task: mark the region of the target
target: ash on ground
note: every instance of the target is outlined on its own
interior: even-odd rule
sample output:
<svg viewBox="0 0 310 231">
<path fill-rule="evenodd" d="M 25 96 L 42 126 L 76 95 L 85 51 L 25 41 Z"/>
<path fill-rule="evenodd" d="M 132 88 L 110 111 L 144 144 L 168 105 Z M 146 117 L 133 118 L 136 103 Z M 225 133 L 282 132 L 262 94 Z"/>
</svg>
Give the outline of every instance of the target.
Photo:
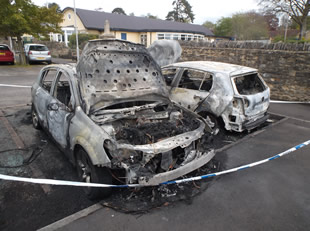
<svg viewBox="0 0 310 231">
<path fill-rule="evenodd" d="M 162 185 L 158 186 L 137 188 L 125 188 L 116 189 L 112 196 L 100 202 L 104 206 L 120 211 L 127 213 L 135 213 L 137 214 L 149 212 L 150 210 L 171 204 L 178 201 L 184 201 L 190 204 L 193 197 L 206 190 L 206 189 L 212 180 L 210 179 L 206 179 L 202 181 L 188 182 L 178 184 Z M 208 174 L 212 172 L 220 171 L 221 167 L 219 162 L 215 158 L 204 166 L 193 172 L 182 177 L 182 178 L 186 178 Z"/>
</svg>

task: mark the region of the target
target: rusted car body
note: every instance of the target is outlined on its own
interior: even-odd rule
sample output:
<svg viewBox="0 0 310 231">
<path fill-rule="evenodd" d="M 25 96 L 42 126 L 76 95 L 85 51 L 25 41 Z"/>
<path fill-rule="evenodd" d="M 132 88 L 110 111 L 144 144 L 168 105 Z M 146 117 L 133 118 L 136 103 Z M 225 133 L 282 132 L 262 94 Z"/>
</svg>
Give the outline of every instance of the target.
<svg viewBox="0 0 310 231">
<path fill-rule="evenodd" d="M 34 127 L 38 128 L 42 126 L 53 138 L 60 147 L 68 156 L 72 163 L 76 164 L 79 175 L 82 181 L 91 182 L 112 183 L 111 174 L 124 184 L 137 183 L 145 185 L 155 185 L 161 182 L 177 178 L 198 168 L 210 161 L 214 155 L 214 151 L 209 149 L 206 144 L 210 128 L 207 123 L 193 112 L 172 103 L 169 99 L 169 93 L 159 67 L 150 56 L 144 46 L 114 39 L 90 41 L 86 46 L 77 65 L 50 65 L 42 69 L 37 80 L 32 87 L 32 115 Z M 86 188 L 87 195 L 91 198 L 109 194 L 111 189 Z"/>
<path fill-rule="evenodd" d="M 269 106 L 270 96 L 270 92 L 269 88 L 259 74 L 256 69 L 232 64 L 207 61 L 194 61 L 190 62 L 182 62 L 164 66 L 162 70 L 165 79 L 170 88 L 171 100 L 211 120 L 214 125 L 223 123 L 226 130 L 241 132 L 245 130 L 250 130 L 256 127 L 266 121 L 268 117 L 267 110 Z"/>
</svg>

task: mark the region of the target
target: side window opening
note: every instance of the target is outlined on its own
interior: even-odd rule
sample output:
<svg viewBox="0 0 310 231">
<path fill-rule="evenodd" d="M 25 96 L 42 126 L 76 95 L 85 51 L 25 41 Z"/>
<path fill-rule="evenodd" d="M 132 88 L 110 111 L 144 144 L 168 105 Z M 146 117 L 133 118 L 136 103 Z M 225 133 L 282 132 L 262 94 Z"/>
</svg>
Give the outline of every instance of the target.
<svg viewBox="0 0 310 231">
<path fill-rule="evenodd" d="M 64 73 L 60 72 L 59 72 L 55 86 L 54 95 L 55 99 L 56 98 L 62 103 L 69 108 L 72 109 L 72 96 L 69 82 L 68 78 Z"/>
<path fill-rule="evenodd" d="M 47 91 L 50 92 L 51 87 L 52 83 L 54 80 L 56 76 L 57 72 L 57 70 L 55 69 L 50 69 L 45 71 L 44 71 L 42 75 L 43 77 L 41 83 L 41 87 Z"/>
<path fill-rule="evenodd" d="M 176 74 L 178 69 L 176 68 L 164 68 L 166 69 L 162 69 L 162 73 L 166 83 L 169 86 L 171 86 L 171 84 Z"/>
<path fill-rule="evenodd" d="M 179 86 L 181 88 L 185 88 L 195 90 L 208 91 L 211 89 L 213 80 L 212 75 L 206 72 L 194 70 L 186 69 L 188 70 L 184 70 L 183 74 L 180 81 Z"/>
<path fill-rule="evenodd" d="M 207 73 L 206 72 L 202 82 L 199 90 L 204 91 L 210 91 L 212 87 L 213 83 L 213 76 L 211 74 Z"/>
</svg>

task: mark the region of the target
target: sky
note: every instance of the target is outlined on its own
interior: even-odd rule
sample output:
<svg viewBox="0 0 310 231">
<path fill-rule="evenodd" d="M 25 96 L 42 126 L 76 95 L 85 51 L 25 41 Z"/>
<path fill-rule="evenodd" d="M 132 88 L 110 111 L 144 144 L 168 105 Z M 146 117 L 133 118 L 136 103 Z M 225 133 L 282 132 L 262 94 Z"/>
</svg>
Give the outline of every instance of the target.
<svg viewBox="0 0 310 231">
<path fill-rule="evenodd" d="M 137 16 L 147 15 L 147 13 L 158 16 L 159 18 L 164 19 L 169 11 L 171 11 L 173 8 L 172 4 L 173 0 L 75 0 L 76 8 L 92 10 L 99 8 L 106 12 L 110 12 L 117 7 L 121 7 L 128 14 L 133 13 Z M 222 17 L 229 17 L 233 14 L 253 10 L 259 9 L 258 0 L 188 0 L 189 4 L 192 6 L 192 10 L 195 15 L 194 24 L 201 24 L 207 20 L 214 23 Z M 63 9 L 66 7 L 73 7 L 74 0 L 32 0 L 33 3 L 40 6 L 46 5 L 47 2 L 56 2 Z"/>
</svg>

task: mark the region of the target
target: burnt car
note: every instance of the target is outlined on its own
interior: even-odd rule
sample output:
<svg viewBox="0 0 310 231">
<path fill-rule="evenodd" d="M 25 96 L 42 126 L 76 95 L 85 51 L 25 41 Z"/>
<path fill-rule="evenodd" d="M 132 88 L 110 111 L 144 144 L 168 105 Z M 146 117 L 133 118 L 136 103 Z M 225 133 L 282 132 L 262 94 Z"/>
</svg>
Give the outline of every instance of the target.
<svg viewBox="0 0 310 231">
<path fill-rule="evenodd" d="M 250 130 L 264 123 L 268 118 L 267 110 L 270 102 L 270 90 L 256 69 L 232 64 L 208 61 L 192 61 L 176 63 L 162 67 L 162 72 L 166 82 L 170 87 L 170 99 L 186 108 L 195 112 L 212 122 L 213 129 L 218 130 L 224 127 L 226 130 L 231 131 L 241 132 L 245 130 Z"/>
<path fill-rule="evenodd" d="M 109 184 L 113 183 L 112 177 L 125 184 L 134 183 L 145 185 L 155 185 L 159 183 L 177 178 L 198 168 L 210 161 L 214 155 L 214 151 L 208 147 L 207 140 L 210 136 L 211 129 L 204 119 L 189 110 L 171 102 L 169 98 L 169 93 L 159 67 L 149 54 L 143 45 L 112 39 L 90 41 L 86 46 L 77 65 L 72 64 L 62 65 L 50 65 L 43 68 L 32 88 L 32 113 L 33 127 L 38 128 L 43 127 L 69 159 L 76 167 L 81 181 L 102 183 Z M 111 188 L 103 188 L 85 187 L 86 194 L 90 199 L 111 194 Z"/>
</svg>

